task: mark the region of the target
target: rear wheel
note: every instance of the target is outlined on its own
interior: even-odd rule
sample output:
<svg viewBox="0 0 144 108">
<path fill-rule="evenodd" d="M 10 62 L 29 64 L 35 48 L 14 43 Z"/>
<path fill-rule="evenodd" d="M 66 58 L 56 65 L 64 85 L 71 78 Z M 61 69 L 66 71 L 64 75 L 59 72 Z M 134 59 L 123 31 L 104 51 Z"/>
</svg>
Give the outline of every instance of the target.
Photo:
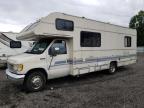
<svg viewBox="0 0 144 108">
<path fill-rule="evenodd" d="M 116 73 L 117 68 L 117 64 L 115 62 L 111 62 L 110 65 L 109 69 L 109 73 L 112 74 Z"/>
<path fill-rule="evenodd" d="M 32 72 L 31 74 L 27 75 L 25 81 L 24 80 L 24 85 L 27 91 L 32 92 L 34 92 L 42 90 L 45 86 L 46 82 L 46 78 L 44 74 L 41 72 Z"/>
</svg>

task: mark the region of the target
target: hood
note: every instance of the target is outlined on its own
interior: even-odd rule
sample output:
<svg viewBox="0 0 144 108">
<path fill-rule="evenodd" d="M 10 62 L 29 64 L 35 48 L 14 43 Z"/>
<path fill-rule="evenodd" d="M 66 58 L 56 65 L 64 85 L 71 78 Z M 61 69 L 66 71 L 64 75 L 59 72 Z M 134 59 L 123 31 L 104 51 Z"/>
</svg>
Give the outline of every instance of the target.
<svg viewBox="0 0 144 108">
<path fill-rule="evenodd" d="M 19 64 L 27 62 L 34 62 L 38 59 L 39 59 L 41 55 L 33 54 L 21 53 L 23 54 L 15 55 L 17 56 L 12 56 L 8 58 L 8 63 L 17 64 Z"/>
</svg>

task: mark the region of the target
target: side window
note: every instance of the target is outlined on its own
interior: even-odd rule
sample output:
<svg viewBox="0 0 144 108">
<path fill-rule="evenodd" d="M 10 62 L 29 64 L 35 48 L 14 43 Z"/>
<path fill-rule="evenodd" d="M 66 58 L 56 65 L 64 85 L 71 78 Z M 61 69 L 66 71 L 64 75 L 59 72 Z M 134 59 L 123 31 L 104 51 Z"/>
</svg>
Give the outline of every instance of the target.
<svg viewBox="0 0 144 108">
<path fill-rule="evenodd" d="M 56 29 L 59 30 L 69 31 L 73 31 L 74 29 L 74 25 L 73 21 L 62 19 L 56 19 Z"/>
<path fill-rule="evenodd" d="M 130 36 L 125 36 L 124 41 L 124 46 L 127 47 L 131 47 L 131 42 L 132 40 Z"/>
<path fill-rule="evenodd" d="M 81 30 L 80 39 L 80 43 L 81 47 L 100 47 L 101 45 L 101 33 L 92 32 L 82 31 Z"/>
<path fill-rule="evenodd" d="M 53 43 L 52 47 L 57 48 L 55 49 L 59 49 L 59 54 L 67 54 L 66 42 L 63 40 L 57 40 Z"/>
</svg>

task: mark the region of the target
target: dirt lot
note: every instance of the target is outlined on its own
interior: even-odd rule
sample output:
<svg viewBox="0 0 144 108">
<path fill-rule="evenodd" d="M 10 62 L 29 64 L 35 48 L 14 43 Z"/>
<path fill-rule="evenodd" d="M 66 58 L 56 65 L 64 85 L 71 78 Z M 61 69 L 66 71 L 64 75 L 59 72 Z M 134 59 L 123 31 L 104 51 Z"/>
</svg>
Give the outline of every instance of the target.
<svg viewBox="0 0 144 108">
<path fill-rule="evenodd" d="M 140 55 L 139 57 L 138 55 L 138 63 L 124 68 L 120 68 L 117 74 L 111 75 L 106 74 L 106 71 L 98 72 L 82 76 L 79 78 L 67 77 L 53 80 L 49 81 L 44 91 L 39 92 L 35 93 L 26 93 L 23 89 L 21 85 L 18 85 L 14 84 L 6 79 L 5 76 L 4 70 L 0 70 L 0 108 L 144 108 L 144 55 Z"/>
</svg>

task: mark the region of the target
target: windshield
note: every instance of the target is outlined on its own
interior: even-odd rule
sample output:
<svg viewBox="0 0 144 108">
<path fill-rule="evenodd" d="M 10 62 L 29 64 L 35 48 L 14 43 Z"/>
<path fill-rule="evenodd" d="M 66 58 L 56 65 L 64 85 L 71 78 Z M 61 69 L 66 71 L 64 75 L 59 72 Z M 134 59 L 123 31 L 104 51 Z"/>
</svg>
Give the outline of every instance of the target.
<svg viewBox="0 0 144 108">
<path fill-rule="evenodd" d="M 44 39 L 46 40 L 41 40 L 35 43 L 35 45 L 30 49 L 25 52 L 25 53 L 36 54 L 41 54 L 45 51 L 48 46 L 52 41 L 53 40 L 48 40 Z"/>
</svg>

